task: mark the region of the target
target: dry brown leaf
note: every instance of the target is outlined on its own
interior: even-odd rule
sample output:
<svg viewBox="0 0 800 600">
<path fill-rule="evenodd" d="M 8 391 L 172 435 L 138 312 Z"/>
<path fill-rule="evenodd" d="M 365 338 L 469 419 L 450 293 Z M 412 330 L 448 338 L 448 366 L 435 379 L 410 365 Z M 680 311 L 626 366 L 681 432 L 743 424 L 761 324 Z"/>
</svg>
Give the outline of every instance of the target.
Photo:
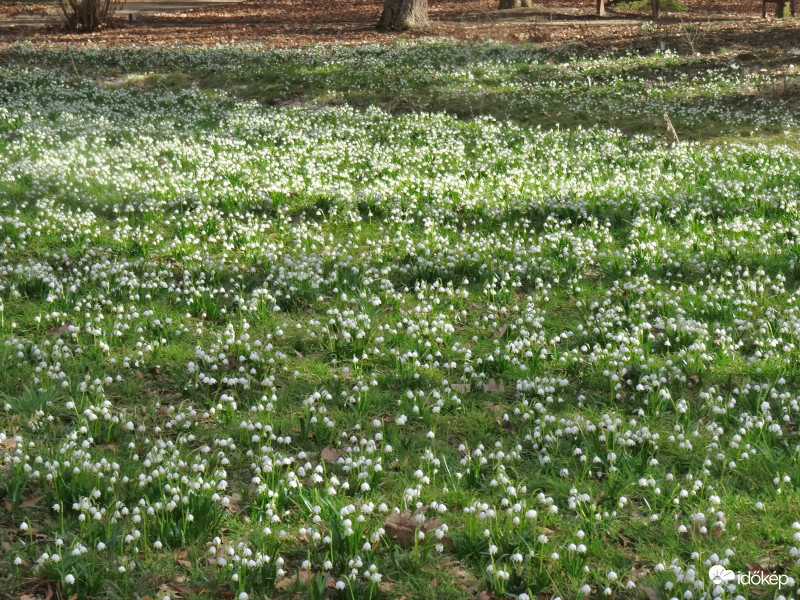
<svg viewBox="0 0 800 600">
<path fill-rule="evenodd" d="M 413 545 L 418 523 L 409 510 L 406 510 L 401 513 L 392 513 L 386 520 L 384 526 L 390 538 L 402 546 L 409 546 Z"/>
<path fill-rule="evenodd" d="M 656 592 L 650 587 L 645 586 L 640 588 L 642 595 L 648 600 L 660 600 Z"/>
<path fill-rule="evenodd" d="M 437 517 L 426 519 L 420 525 L 416 517 L 416 513 L 412 514 L 410 510 L 405 510 L 400 513 L 394 512 L 386 519 L 384 527 L 389 537 L 400 545 L 406 547 L 413 545 L 417 532 L 418 527 L 423 533 L 428 533 L 437 527 L 440 521 Z"/>
<path fill-rule="evenodd" d="M 274 585 L 275 589 L 279 591 L 285 591 L 289 589 L 293 585 L 297 579 L 297 574 L 282 578 L 276 581 Z"/>
<path fill-rule="evenodd" d="M 505 388 L 502 381 L 498 382 L 497 383 L 495 379 L 491 379 L 484 384 L 484 391 L 492 393 L 501 393 L 505 392 Z"/>
<path fill-rule="evenodd" d="M 22 501 L 21 506 L 28 508 L 36 506 L 42 501 L 43 495 L 36 496 L 27 498 Z"/>
<path fill-rule="evenodd" d="M 69 320 L 67 322 L 58 327 L 51 329 L 48 333 L 52 335 L 56 335 L 59 336 L 67 332 L 72 324 Z"/>
<path fill-rule="evenodd" d="M 13 512 L 13 506 L 11 502 L 7 500 L 5 500 L 4 503 L 6 511 L 9 513 Z"/>
<path fill-rule="evenodd" d="M 508 324 L 502 324 L 498 329 L 496 333 L 496 338 L 500 338 L 504 335 L 508 328 Z"/>
<path fill-rule="evenodd" d="M 188 595 L 201 593 L 202 590 L 197 590 L 188 586 L 176 583 L 170 583 L 168 587 L 177 592 Z"/>
<path fill-rule="evenodd" d="M 228 502 L 225 508 L 232 514 L 238 513 L 241 507 L 240 505 L 242 497 L 239 493 L 233 492 L 228 498 Z"/>
<path fill-rule="evenodd" d="M 298 573 L 297 577 L 300 582 L 308 586 L 309 581 L 317 575 L 313 572 L 311 572 L 306 568 L 301 568 Z"/>
<path fill-rule="evenodd" d="M 470 392 L 471 388 L 470 384 L 460 384 L 454 383 L 449 386 L 458 393 L 465 394 Z"/>
<path fill-rule="evenodd" d="M 175 549 L 172 553 L 175 558 L 179 564 L 188 568 L 192 568 L 192 562 L 188 559 L 189 553 L 189 549 Z"/>
<path fill-rule="evenodd" d="M 392 583 L 388 581 L 381 581 L 379 584 L 379 588 L 381 592 L 387 594 L 391 592 L 393 588 L 393 583 Z"/>
<path fill-rule="evenodd" d="M 330 447 L 326 447 L 321 450 L 320 456 L 323 461 L 333 464 L 337 463 L 340 457 L 340 453 L 337 449 Z"/>
<path fill-rule="evenodd" d="M 762 566 L 756 563 L 746 563 L 747 568 L 750 573 L 763 575 L 761 576 L 766 577 L 770 574 Z"/>
<path fill-rule="evenodd" d="M 457 563 L 453 563 L 452 571 L 456 576 L 460 585 L 465 589 L 470 591 L 473 595 L 477 594 L 478 588 L 478 581 L 476 577 Z"/>
</svg>

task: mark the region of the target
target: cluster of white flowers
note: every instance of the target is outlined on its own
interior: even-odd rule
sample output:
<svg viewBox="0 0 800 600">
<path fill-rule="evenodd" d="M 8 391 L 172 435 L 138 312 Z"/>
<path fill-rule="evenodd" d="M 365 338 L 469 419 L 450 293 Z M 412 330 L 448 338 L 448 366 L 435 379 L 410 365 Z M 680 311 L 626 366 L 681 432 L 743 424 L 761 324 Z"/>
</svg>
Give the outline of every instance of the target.
<svg viewBox="0 0 800 600">
<path fill-rule="evenodd" d="M 745 567 L 735 540 L 757 536 L 760 515 L 789 510 L 798 489 L 800 305 L 800 154 L 790 146 L 682 143 L 668 148 L 659 139 L 610 129 L 537 131 L 484 116 L 465 122 L 441 113 L 390 114 L 374 107 L 269 107 L 194 90 L 152 93 L 70 79 L 41 69 L 0 68 L 0 378 L 5 396 L 0 427 L 0 462 L 8 490 L 39 490 L 53 507 L 47 526 L 19 517 L 12 569 L 44 570 L 66 590 L 99 595 L 106 577 L 124 579 L 152 557 L 188 547 L 242 598 L 265 589 L 319 585 L 370 598 L 391 586 L 393 547 L 418 565 L 449 553 L 472 563 L 494 593 L 532 597 L 556 587 L 577 595 L 620 595 L 644 581 L 675 598 L 723 598 L 705 576 L 710 565 Z M 211 70 L 215 56 L 233 64 L 293 62 L 297 69 L 365 73 L 399 57 L 421 80 L 458 88 L 475 101 L 486 96 L 490 78 L 508 82 L 509 102 L 536 110 L 556 107 L 555 97 L 580 88 L 571 111 L 609 111 L 623 116 L 668 102 L 685 128 L 718 122 L 795 128 L 798 115 L 755 100 L 737 112 L 723 98 L 732 88 L 762 88 L 770 77 L 726 63 L 690 79 L 677 57 L 568 60 L 556 69 L 532 49 L 426 43 L 398 47 L 262 52 L 258 48 L 174 51 L 13 49 L 14 59 L 144 64 Z M 761 551 L 795 574 L 800 563 L 798 525 L 763 541 Z"/>
</svg>

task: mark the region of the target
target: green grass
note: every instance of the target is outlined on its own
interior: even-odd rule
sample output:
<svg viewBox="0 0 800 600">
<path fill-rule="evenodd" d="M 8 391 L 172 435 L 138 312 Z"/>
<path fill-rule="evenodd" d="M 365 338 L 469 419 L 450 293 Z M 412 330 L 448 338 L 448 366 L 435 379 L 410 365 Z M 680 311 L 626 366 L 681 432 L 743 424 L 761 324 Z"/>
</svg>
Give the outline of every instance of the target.
<svg viewBox="0 0 800 600">
<path fill-rule="evenodd" d="M 379 47 L 266 50 L 254 47 L 59 50 L 18 45 L 4 52 L 0 80 L 0 491 L 0 597 L 126 598 L 447 598 L 637 598 L 649 587 L 658 598 L 793 598 L 797 585 L 716 589 L 707 576 L 710 565 L 798 578 L 798 469 L 800 282 L 798 123 L 777 77 L 714 57 L 567 55 L 529 47 L 428 41 Z M 679 132 L 679 144 L 665 134 L 664 108 Z"/>
</svg>

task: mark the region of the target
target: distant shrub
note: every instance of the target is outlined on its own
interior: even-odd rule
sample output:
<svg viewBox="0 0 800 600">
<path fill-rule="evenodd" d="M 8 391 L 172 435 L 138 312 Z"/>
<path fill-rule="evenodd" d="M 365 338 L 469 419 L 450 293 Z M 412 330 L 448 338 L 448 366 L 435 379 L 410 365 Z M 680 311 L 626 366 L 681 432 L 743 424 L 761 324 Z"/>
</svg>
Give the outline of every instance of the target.
<svg viewBox="0 0 800 600">
<path fill-rule="evenodd" d="M 89 32 L 95 31 L 103 27 L 111 25 L 113 14 L 124 4 L 124 0 L 56 0 L 64 26 L 67 30 Z"/>
<path fill-rule="evenodd" d="M 651 10 L 651 0 L 617 0 L 614 4 L 627 10 Z M 677 0 L 661 0 L 660 5 L 660 10 L 673 11 L 683 11 L 688 10 L 686 6 Z"/>
</svg>

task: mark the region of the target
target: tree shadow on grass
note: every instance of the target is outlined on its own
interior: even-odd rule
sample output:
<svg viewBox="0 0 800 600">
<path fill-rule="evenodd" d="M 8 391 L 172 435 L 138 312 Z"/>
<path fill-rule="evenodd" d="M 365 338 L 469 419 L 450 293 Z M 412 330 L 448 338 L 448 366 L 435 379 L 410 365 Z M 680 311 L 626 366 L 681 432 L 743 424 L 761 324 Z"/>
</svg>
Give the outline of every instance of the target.
<svg viewBox="0 0 800 600">
<path fill-rule="evenodd" d="M 446 112 L 467 120 L 487 116 L 525 126 L 546 128 L 611 127 L 629 134 L 666 134 L 665 110 L 682 139 L 705 140 L 721 137 L 748 135 L 753 129 L 776 134 L 783 132 L 800 99 L 800 74 L 789 70 L 786 57 L 749 55 L 742 60 L 715 56 L 677 57 L 620 55 L 617 60 L 581 60 L 530 45 L 484 44 L 470 45 L 445 42 L 359 47 L 336 47 L 276 51 L 237 47 L 178 50 L 149 49 L 29 50 L 14 48 L 0 53 L 0 58 L 11 64 L 57 69 L 65 76 L 77 75 L 94 77 L 108 85 L 118 85 L 146 91 L 177 91 L 194 85 L 207 90 L 223 90 L 237 98 L 272 105 L 322 106 L 343 103 L 360 109 L 375 105 L 390 113 Z M 768 73 L 786 72 L 773 80 L 746 78 L 747 73 L 760 73 L 765 67 Z"/>
</svg>

